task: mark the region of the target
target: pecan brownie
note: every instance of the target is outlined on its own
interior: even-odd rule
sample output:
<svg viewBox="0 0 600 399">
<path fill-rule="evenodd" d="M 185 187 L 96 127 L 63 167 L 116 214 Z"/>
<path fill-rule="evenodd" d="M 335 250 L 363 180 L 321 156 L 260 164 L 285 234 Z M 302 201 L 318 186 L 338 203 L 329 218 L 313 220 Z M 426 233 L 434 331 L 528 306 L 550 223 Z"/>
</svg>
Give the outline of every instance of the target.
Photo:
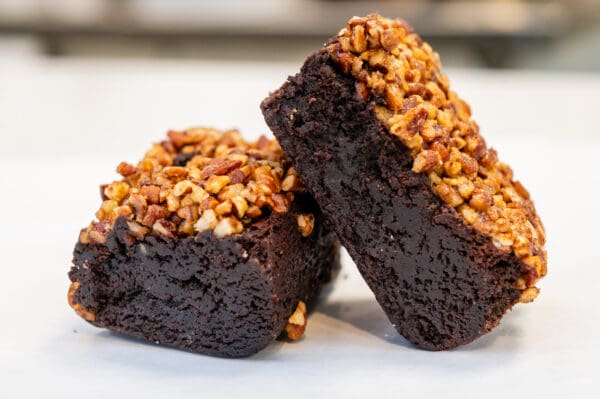
<svg viewBox="0 0 600 399">
<path fill-rule="evenodd" d="M 545 232 L 528 193 L 520 182 L 514 181 L 511 168 L 498 160 L 496 151 L 488 147 L 471 117 L 471 109 L 450 87 L 449 80 L 442 72 L 438 56 L 404 21 L 387 19 L 375 14 L 364 17 L 355 17 L 319 51 L 309 56 L 301 70 L 263 102 L 262 107 L 266 121 L 287 153 L 343 245 L 347 248 L 377 299 L 400 334 L 419 347 L 434 350 L 448 349 L 470 342 L 495 327 L 505 312 L 518 302 L 531 302 L 539 292 L 535 284 L 546 272 Z"/>
<path fill-rule="evenodd" d="M 103 203 L 96 214 L 97 220 L 81 231 L 74 253 L 68 301 L 77 313 L 92 324 L 142 339 L 204 354 L 227 357 L 248 356 L 260 350 L 285 331 L 290 339 L 300 338 L 306 325 L 306 304 L 313 302 L 324 284 L 331 280 L 339 265 L 337 241 L 324 224 L 321 213 L 276 141 L 263 138 L 254 143 L 245 142 L 236 131 L 221 132 L 213 129 L 198 128 L 185 131 L 170 131 L 166 140 L 153 146 L 136 166 L 121 162 L 117 169 L 123 179 L 100 187 Z"/>
</svg>

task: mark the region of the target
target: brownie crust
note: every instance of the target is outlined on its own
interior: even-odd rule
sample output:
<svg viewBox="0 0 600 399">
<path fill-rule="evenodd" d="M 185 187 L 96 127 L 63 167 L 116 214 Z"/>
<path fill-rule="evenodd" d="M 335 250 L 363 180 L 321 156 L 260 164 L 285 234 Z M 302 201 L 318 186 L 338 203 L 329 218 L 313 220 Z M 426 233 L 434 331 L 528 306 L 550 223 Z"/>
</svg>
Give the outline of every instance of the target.
<svg viewBox="0 0 600 399">
<path fill-rule="evenodd" d="M 140 239 L 131 233 L 124 218 L 117 219 L 104 244 L 78 242 L 74 251 L 73 266 L 69 274 L 70 280 L 79 284 L 71 299 L 94 325 L 138 338 L 194 352 L 221 357 L 245 357 L 260 351 L 281 334 L 300 300 L 309 304 L 315 300 L 324 284 L 330 281 L 339 268 L 338 245 L 333 234 L 324 226 L 323 218 L 313 200 L 307 195 L 298 195 L 288 212 L 282 214 L 274 212 L 238 234 L 220 238 L 208 231 L 177 239 L 159 236 L 150 236 Z M 296 217 L 305 211 L 315 214 L 314 230 L 310 236 L 303 237 L 297 226 Z"/>
<path fill-rule="evenodd" d="M 413 160 L 405 146 L 395 137 L 389 134 L 374 113 L 375 100 L 364 100 L 358 97 L 354 79 L 343 74 L 325 49 L 310 56 L 299 74 L 293 77 L 263 102 L 262 109 L 267 123 L 287 153 L 342 244 L 346 248 L 392 323 L 401 335 L 419 347 L 431 350 L 449 349 L 470 342 L 495 327 L 505 312 L 519 300 L 520 291 L 514 287 L 525 266 L 512 253 L 496 248 L 490 239 L 470 226 L 451 208 L 432 192 L 427 176 L 411 172 Z"/>
</svg>

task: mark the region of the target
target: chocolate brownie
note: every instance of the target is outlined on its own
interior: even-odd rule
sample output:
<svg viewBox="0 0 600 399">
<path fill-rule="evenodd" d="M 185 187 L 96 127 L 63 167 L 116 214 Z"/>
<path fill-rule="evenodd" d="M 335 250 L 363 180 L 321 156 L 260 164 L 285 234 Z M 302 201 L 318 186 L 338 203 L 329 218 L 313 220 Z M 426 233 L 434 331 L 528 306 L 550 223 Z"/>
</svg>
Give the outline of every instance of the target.
<svg viewBox="0 0 600 399">
<path fill-rule="evenodd" d="M 389 318 L 400 334 L 419 347 L 432 350 L 444 350 L 468 343 L 494 328 L 507 310 L 517 303 L 532 301 L 539 292 L 534 283 L 547 273 L 544 230 L 526 190 L 513 177 L 511 169 L 499 161 L 495 150 L 487 147 L 466 103 L 450 90 L 448 78 L 442 72 L 437 54 L 403 21 L 387 19 L 373 14 L 363 18 L 355 17 L 319 51 L 309 56 L 300 71 L 262 103 L 265 119 L 318 203 L 327 220 L 351 256 Z"/>
<path fill-rule="evenodd" d="M 283 333 L 291 339 L 300 338 L 306 326 L 306 305 L 314 302 L 324 284 L 331 280 L 339 265 L 337 240 L 325 225 L 319 209 L 276 142 L 262 138 L 257 143 L 247 143 L 234 131 L 223 132 L 200 128 L 181 132 L 169 131 L 169 139 L 153 146 L 137 166 L 121 163 L 117 169 L 124 179 L 100 187 L 103 200 L 95 221 L 82 230 L 74 251 L 73 265 L 70 272 L 69 303 L 80 316 L 94 325 L 146 340 L 204 354 L 226 357 L 243 357 L 258 352 Z"/>
</svg>

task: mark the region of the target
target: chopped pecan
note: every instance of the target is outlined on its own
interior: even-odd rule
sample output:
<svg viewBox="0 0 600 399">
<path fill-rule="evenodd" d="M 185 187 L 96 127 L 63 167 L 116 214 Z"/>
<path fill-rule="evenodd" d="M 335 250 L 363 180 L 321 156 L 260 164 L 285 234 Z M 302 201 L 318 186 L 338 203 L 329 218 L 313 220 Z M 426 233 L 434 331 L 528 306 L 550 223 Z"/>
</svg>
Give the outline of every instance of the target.
<svg viewBox="0 0 600 399">
<path fill-rule="evenodd" d="M 205 185 L 205 190 L 212 194 L 216 194 L 228 184 L 230 183 L 231 179 L 229 176 L 216 175 L 212 175 L 207 181 Z"/>
<path fill-rule="evenodd" d="M 155 185 L 145 185 L 141 187 L 140 188 L 140 193 L 146 198 L 149 203 L 154 204 L 158 204 L 160 200 L 160 187 L 159 187 Z"/>
<path fill-rule="evenodd" d="M 305 303 L 303 301 L 299 301 L 297 306 L 295 310 L 289 318 L 285 329 L 287 336 L 290 340 L 296 340 L 300 338 L 304 333 L 306 329 L 307 321 L 307 311 Z"/>
<path fill-rule="evenodd" d="M 218 237 L 223 237 L 238 233 L 239 233 L 243 230 L 243 226 L 237 218 L 229 217 L 223 219 L 219 221 L 214 229 L 214 234 Z"/>
<path fill-rule="evenodd" d="M 163 236 L 170 238 L 175 238 L 176 236 L 175 234 L 177 230 L 177 226 L 171 221 L 164 219 L 159 219 L 152 225 L 152 230 Z"/>
<path fill-rule="evenodd" d="M 413 163 L 412 171 L 416 173 L 428 172 L 441 163 L 441 158 L 438 152 L 433 151 L 429 150 L 424 150 L 417 155 Z"/>
<path fill-rule="evenodd" d="M 124 177 L 127 177 L 133 175 L 137 171 L 136 167 L 132 165 L 125 162 L 121 162 L 117 167 L 116 171 L 121 175 Z"/>
<path fill-rule="evenodd" d="M 155 222 L 159 219 L 165 218 L 169 215 L 169 211 L 165 207 L 153 204 L 149 206 L 147 211 L 142 220 L 142 223 L 147 226 L 153 226 Z"/>
<path fill-rule="evenodd" d="M 301 214 L 297 216 L 297 221 L 298 227 L 300 232 L 303 237 L 307 237 L 311 235 L 314 229 L 315 218 L 313 214 Z"/>
<path fill-rule="evenodd" d="M 72 282 L 69 288 L 67 297 L 69 305 L 74 309 L 77 314 L 78 314 L 84 319 L 91 322 L 95 321 L 95 314 L 87 310 L 80 304 L 75 302 L 74 296 L 78 289 L 81 284 L 77 281 Z"/>
<path fill-rule="evenodd" d="M 208 163 L 205 168 L 202 172 L 201 177 L 203 179 L 207 179 L 215 175 L 222 176 L 220 175 L 225 175 L 234 170 L 238 168 L 242 165 L 242 161 L 235 159 L 214 159 Z"/>
</svg>

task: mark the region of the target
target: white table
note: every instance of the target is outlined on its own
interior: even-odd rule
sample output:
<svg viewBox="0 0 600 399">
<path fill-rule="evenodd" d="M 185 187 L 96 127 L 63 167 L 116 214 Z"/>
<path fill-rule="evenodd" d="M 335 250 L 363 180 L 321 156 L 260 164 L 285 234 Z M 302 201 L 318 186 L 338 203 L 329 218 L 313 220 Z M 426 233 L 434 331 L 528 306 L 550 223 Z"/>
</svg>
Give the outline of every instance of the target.
<svg viewBox="0 0 600 399">
<path fill-rule="evenodd" d="M 414 349 L 394 331 L 348 257 L 332 293 L 310 317 L 306 337 L 297 343 L 274 343 L 260 354 L 245 360 L 214 359 L 126 339 L 86 324 L 66 305 L 67 273 L 78 229 L 88 223 L 99 203 L 97 184 L 117 178 L 113 168 L 122 160 L 137 161 L 151 142 L 159 140 L 167 129 L 202 124 L 223 127 L 240 126 L 249 138 L 267 130 L 257 107 L 261 99 L 298 66 L 282 64 L 229 64 L 159 61 L 101 61 L 87 60 L 45 61 L 34 57 L 25 61 L 3 59 L 0 66 L 0 252 L 2 256 L 0 280 L 0 398 L 128 397 L 260 397 L 307 398 L 331 395 L 335 397 L 387 397 L 417 394 L 426 397 L 497 397 L 551 394 L 569 397 L 592 396 L 596 389 L 600 358 L 599 282 L 600 276 L 598 197 L 600 193 L 598 117 L 600 102 L 600 76 L 503 72 L 449 71 L 455 88 L 470 102 L 487 141 L 499 149 L 500 157 L 512 165 L 533 195 L 548 232 L 549 274 L 540 284 L 542 294 L 533 304 L 516 306 L 496 330 L 468 346 L 438 354 Z"/>
</svg>

